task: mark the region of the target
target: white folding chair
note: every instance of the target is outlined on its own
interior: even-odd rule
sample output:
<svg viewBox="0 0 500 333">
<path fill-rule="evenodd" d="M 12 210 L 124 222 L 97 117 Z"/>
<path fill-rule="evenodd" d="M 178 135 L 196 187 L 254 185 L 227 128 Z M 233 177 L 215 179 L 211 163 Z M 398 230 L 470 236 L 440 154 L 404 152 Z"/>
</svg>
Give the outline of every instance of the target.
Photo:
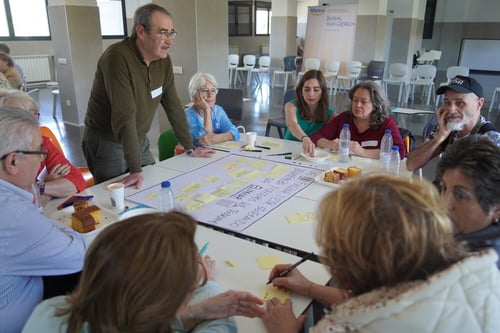
<svg viewBox="0 0 500 333">
<path fill-rule="evenodd" d="M 239 78 L 239 74 L 243 72 L 247 72 L 247 85 L 251 84 L 250 83 L 250 71 L 255 67 L 256 61 L 256 56 L 254 55 L 245 55 L 243 58 L 243 66 L 241 67 L 236 67 L 235 86 Z"/>
<path fill-rule="evenodd" d="M 382 84 L 386 94 L 388 97 L 388 85 L 398 85 L 399 87 L 397 106 L 401 105 L 402 98 L 406 95 L 407 76 L 408 70 L 408 65 L 403 63 L 392 63 L 389 67 L 389 77 L 382 80 Z"/>
<path fill-rule="evenodd" d="M 327 83 L 327 87 L 330 89 L 329 92 L 330 96 L 332 94 L 332 90 L 334 90 L 334 94 L 336 94 L 337 88 L 337 78 L 340 67 L 340 61 L 336 60 L 327 60 L 325 63 L 325 67 L 324 76 Z"/>
<path fill-rule="evenodd" d="M 229 82 L 231 86 L 233 83 L 233 77 L 235 73 L 239 63 L 239 55 L 237 54 L 229 54 L 228 57 L 228 64 L 229 78 Z"/>
<path fill-rule="evenodd" d="M 291 76 L 292 82 L 295 78 L 296 71 L 295 62 L 295 56 L 285 56 L 283 59 L 283 63 L 282 68 L 273 71 L 273 75 L 271 87 L 273 88 L 276 86 L 281 86 L 281 84 L 275 82 L 278 80 L 279 81 L 280 76 L 284 76 L 283 86 L 285 91 L 286 90 L 289 83 L 289 76 Z"/>
<path fill-rule="evenodd" d="M 301 78 L 304 74 L 304 73 L 310 70 L 319 70 L 320 68 L 320 59 L 316 58 L 306 58 L 304 64 L 304 71 L 299 72 L 298 75 L 296 84 L 298 84 L 298 81 L 299 83 Z"/>
<path fill-rule="evenodd" d="M 433 102 L 435 102 L 434 84 L 434 80 L 436 75 L 437 70 L 436 66 L 432 65 L 417 65 L 414 70 L 412 79 L 410 83 L 410 89 L 412 96 L 412 104 L 415 100 L 414 95 L 416 85 L 417 86 L 422 86 L 422 99 L 426 94 L 426 104 L 429 108 L 430 105 L 431 97 L 433 98 Z"/>
<path fill-rule="evenodd" d="M 362 68 L 362 63 L 359 61 L 351 61 L 346 63 L 346 71 L 344 75 L 338 75 L 337 77 L 337 81 L 339 86 L 342 85 L 342 90 L 346 91 L 352 87 L 355 83 L 361 72 Z"/>
<path fill-rule="evenodd" d="M 252 68 L 250 71 L 250 81 L 251 79 L 251 75 L 252 73 L 256 73 L 257 85 L 261 89 L 265 73 L 266 74 L 268 74 L 270 67 L 271 60 L 270 56 L 260 56 L 257 61 L 259 66 L 256 68 Z"/>
</svg>

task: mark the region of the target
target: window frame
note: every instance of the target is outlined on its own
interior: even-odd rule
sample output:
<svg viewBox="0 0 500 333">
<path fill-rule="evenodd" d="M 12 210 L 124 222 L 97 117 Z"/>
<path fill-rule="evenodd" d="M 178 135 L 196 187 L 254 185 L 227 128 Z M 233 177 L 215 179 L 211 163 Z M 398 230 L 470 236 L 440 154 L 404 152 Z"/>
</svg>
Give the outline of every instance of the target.
<svg viewBox="0 0 500 333">
<path fill-rule="evenodd" d="M 52 35 L 48 10 L 48 0 L 45 0 L 45 3 L 48 26 L 49 36 L 14 36 L 14 26 L 13 22 L 11 9 L 9 0 L 3 0 L 3 5 L 5 10 L 5 14 L 7 22 L 7 26 L 9 35 L 7 36 L 0 36 L 0 41 L 45 41 L 52 40 Z M 123 35 L 104 35 L 100 34 L 102 39 L 119 39 L 124 38 L 128 36 L 127 25 L 126 11 L 125 0 L 119 0 L 121 3 L 121 7 L 123 30 Z"/>
<path fill-rule="evenodd" d="M 271 2 L 255 1 L 254 12 L 254 20 L 253 24 L 254 28 L 254 35 L 257 36 L 270 36 L 271 30 L 272 3 Z M 258 34 L 257 31 L 257 11 L 259 10 L 266 10 L 267 12 L 267 33 L 263 34 Z"/>
<path fill-rule="evenodd" d="M 237 2 L 228 2 L 228 31 L 229 37 L 244 37 L 253 36 L 253 25 L 254 27 L 253 20 L 254 22 L 253 15 L 253 1 L 241 1 Z M 247 9 L 249 17 L 248 23 L 238 23 L 238 8 L 243 8 Z M 248 33 L 244 32 L 240 32 L 239 26 L 248 28 Z M 234 18 L 234 22 L 231 22 L 229 18 L 231 17 L 231 8 L 233 8 Z M 234 24 L 234 29 L 231 29 L 231 24 Z"/>
</svg>

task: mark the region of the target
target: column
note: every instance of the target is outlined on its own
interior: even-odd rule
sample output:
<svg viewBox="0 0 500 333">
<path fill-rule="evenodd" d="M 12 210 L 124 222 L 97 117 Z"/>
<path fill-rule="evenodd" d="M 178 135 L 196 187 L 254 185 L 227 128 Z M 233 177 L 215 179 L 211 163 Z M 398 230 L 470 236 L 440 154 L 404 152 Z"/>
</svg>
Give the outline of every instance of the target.
<svg viewBox="0 0 500 333">
<path fill-rule="evenodd" d="M 102 53 L 102 42 L 99 18 L 99 11 L 95 0 L 49 0 L 48 11 L 54 51 L 56 78 L 59 84 L 61 108 L 64 122 L 72 125 L 83 126 L 88 101 L 98 58 Z"/>
</svg>

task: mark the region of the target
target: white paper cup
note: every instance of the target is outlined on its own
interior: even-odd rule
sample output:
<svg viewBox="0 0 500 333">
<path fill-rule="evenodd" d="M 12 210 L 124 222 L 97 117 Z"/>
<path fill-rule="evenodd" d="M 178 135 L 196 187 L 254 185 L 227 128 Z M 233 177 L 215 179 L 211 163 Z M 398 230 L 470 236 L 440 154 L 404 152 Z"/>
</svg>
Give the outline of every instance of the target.
<svg viewBox="0 0 500 333">
<path fill-rule="evenodd" d="M 112 183 L 107 186 L 107 188 L 110 192 L 110 195 L 111 205 L 119 209 L 123 209 L 125 205 L 124 204 L 124 184 L 120 183 Z"/>
<path fill-rule="evenodd" d="M 256 140 L 257 134 L 256 132 L 248 132 L 246 133 L 247 139 L 247 145 L 249 148 L 253 148 L 255 144 Z"/>
</svg>

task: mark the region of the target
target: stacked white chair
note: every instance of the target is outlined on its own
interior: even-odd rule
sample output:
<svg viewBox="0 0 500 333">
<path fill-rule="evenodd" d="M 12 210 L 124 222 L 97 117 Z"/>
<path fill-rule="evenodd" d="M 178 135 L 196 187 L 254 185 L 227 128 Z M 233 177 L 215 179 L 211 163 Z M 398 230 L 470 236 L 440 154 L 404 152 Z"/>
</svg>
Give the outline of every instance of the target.
<svg viewBox="0 0 500 333">
<path fill-rule="evenodd" d="M 235 76 L 236 68 L 238 67 L 239 61 L 239 55 L 237 54 L 229 54 L 228 57 L 228 63 L 229 79 L 229 83 L 232 84 L 233 84 L 233 77 Z"/>
<path fill-rule="evenodd" d="M 256 62 L 256 56 L 254 55 L 245 55 L 243 58 L 243 66 L 239 67 L 236 68 L 235 82 L 235 86 L 240 77 L 239 74 L 245 72 L 247 73 L 247 85 L 251 84 L 250 83 L 250 79 L 251 71 L 255 66 Z"/>
<path fill-rule="evenodd" d="M 426 104 L 429 108 L 431 106 L 430 102 L 432 97 L 434 103 L 435 101 L 434 81 L 436 74 L 437 70 L 436 66 L 432 65 L 417 65 L 414 69 L 411 82 L 410 83 L 410 89 L 412 97 L 413 104 L 415 100 L 415 86 L 422 86 L 422 96 L 426 95 Z"/>
<path fill-rule="evenodd" d="M 392 63 L 389 67 L 389 77 L 382 80 L 382 84 L 387 96 L 388 94 L 388 85 L 398 85 L 399 87 L 398 98 L 397 102 L 399 107 L 401 104 L 403 96 L 406 101 L 407 79 L 408 69 L 408 65 L 403 63 Z"/>
<path fill-rule="evenodd" d="M 276 86 L 280 86 L 280 84 L 276 82 L 278 78 L 278 82 L 280 76 L 284 76 L 283 84 L 284 90 L 286 90 L 288 86 L 289 82 L 289 76 L 291 76 L 292 82 L 295 78 L 296 71 L 295 62 L 295 56 L 285 56 L 283 59 L 283 63 L 282 68 L 273 71 L 273 76 L 271 85 L 273 89 Z"/>
<path fill-rule="evenodd" d="M 352 87 L 353 86 L 354 86 L 361 72 L 362 68 L 362 63 L 359 61 L 351 61 L 346 63 L 346 71 L 344 75 L 339 75 L 337 78 L 338 86 L 342 86 L 342 90 L 346 91 Z"/>
<path fill-rule="evenodd" d="M 250 70 L 250 81 L 251 79 L 251 75 L 252 73 L 256 73 L 257 85 L 260 89 L 262 86 L 263 81 L 265 73 L 266 74 L 268 74 L 270 67 L 271 60 L 270 56 L 260 56 L 257 61 L 259 66 Z"/>
<path fill-rule="evenodd" d="M 340 67 L 340 61 L 336 60 L 327 60 L 325 63 L 325 69 L 324 74 L 327 85 L 327 86 L 330 90 L 329 89 L 329 93 L 331 96 L 333 90 L 334 90 L 334 94 L 336 94 L 337 88 L 337 78 Z"/>
</svg>

